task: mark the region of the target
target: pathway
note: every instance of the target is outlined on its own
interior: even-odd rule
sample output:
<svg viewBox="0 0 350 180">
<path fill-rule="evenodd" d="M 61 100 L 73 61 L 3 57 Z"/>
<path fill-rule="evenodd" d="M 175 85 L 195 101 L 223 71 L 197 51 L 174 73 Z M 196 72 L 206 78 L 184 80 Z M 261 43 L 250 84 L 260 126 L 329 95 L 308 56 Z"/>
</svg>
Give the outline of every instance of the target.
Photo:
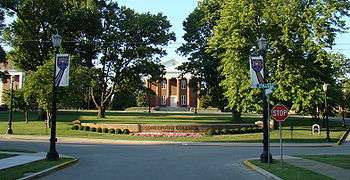
<svg viewBox="0 0 350 180">
<path fill-rule="evenodd" d="M 39 152 L 41 153 L 22 153 L 12 157 L 1 159 L 0 160 L 0 170 L 3 169 L 10 168 L 16 166 L 22 165 L 28 163 L 40 160 L 45 159 L 46 153 Z"/>
<path fill-rule="evenodd" d="M 301 167 L 326 176 L 339 180 L 348 180 L 350 176 L 350 170 L 334 166 L 316 161 L 305 159 L 294 157 L 288 157 L 290 158 L 286 158 L 285 161 L 286 162 L 295 166 Z"/>
</svg>

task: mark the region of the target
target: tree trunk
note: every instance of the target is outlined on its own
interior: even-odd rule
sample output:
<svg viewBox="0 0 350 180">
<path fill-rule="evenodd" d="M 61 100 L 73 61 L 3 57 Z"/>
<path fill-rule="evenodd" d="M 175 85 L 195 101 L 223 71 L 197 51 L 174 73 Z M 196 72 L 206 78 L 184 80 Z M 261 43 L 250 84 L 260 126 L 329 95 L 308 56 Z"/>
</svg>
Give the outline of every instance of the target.
<svg viewBox="0 0 350 180">
<path fill-rule="evenodd" d="M 241 123 L 241 112 L 238 111 L 234 109 L 232 109 L 232 118 L 233 122 L 237 123 Z"/>
<path fill-rule="evenodd" d="M 29 119 L 28 116 L 28 111 L 26 109 L 24 112 L 25 120 L 26 125 L 27 124 Z"/>
<path fill-rule="evenodd" d="M 98 113 L 97 117 L 100 118 L 105 118 L 105 112 L 106 108 L 102 106 L 98 106 L 97 109 L 98 109 Z"/>
</svg>

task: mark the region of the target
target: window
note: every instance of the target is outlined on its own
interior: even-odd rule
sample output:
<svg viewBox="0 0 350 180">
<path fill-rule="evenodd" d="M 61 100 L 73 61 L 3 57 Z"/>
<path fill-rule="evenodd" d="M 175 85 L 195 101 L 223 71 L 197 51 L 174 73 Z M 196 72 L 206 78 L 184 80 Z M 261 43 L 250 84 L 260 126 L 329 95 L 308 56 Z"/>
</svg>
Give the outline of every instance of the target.
<svg viewBox="0 0 350 180">
<path fill-rule="evenodd" d="M 161 87 L 162 89 L 166 89 L 167 81 L 166 80 L 162 80 L 161 83 Z"/>
<path fill-rule="evenodd" d="M 186 84 L 187 86 L 186 82 L 187 81 L 183 79 L 182 81 L 181 79 L 181 89 L 186 89 Z"/>
<path fill-rule="evenodd" d="M 161 105 L 166 105 L 166 97 L 165 96 L 161 96 Z"/>
<path fill-rule="evenodd" d="M 181 105 L 187 105 L 187 96 L 185 95 L 181 95 L 180 99 L 181 101 Z"/>
</svg>

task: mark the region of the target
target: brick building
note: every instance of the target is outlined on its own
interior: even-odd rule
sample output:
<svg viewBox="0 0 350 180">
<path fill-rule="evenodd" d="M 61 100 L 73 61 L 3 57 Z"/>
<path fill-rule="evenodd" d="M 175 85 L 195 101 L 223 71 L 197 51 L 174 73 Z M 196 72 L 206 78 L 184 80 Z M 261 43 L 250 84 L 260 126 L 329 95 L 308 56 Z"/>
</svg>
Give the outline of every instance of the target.
<svg viewBox="0 0 350 180">
<path fill-rule="evenodd" d="M 3 97 L 5 92 L 11 88 L 11 79 L 13 82 L 13 88 L 14 90 L 22 88 L 24 80 L 25 74 L 24 72 L 14 69 L 9 63 L 5 62 L 6 63 L 0 63 L 0 71 L 5 73 L 5 79 L 0 79 L 0 105 L 3 105 L 4 103 Z"/>
<path fill-rule="evenodd" d="M 157 95 L 151 98 L 151 107 L 184 107 L 189 108 L 193 107 L 198 106 L 199 102 L 198 95 L 199 93 L 194 91 L 194 88 L 190 87 L 189 82 L 191 76 L 187 74 L 181 77 L 181 72 L 176 69 L 182 63 L 173 59 L 162 63 L 165 67 L 166 73 L 162 80 L 159 82 L 152 82 L 146 81 L 146 86 L 150 88 Z"/>
</svg>

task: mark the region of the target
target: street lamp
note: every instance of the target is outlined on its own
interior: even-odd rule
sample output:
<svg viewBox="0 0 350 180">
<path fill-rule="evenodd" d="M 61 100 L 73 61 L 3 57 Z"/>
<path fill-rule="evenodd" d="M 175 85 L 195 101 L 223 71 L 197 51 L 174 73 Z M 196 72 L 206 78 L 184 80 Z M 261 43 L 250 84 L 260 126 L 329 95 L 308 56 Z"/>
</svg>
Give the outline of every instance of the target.
<svg viewBox="0 0 350 180">
<path fill-rule="evenodd" d="M 329 142 L 330 142 L 329 130 L 329 126 L 328 111 L 327 96 L 327 92 L 329 84 L 324 83 L 323 85 L 323 89 L 325 93 L 325 109 L 326 125 L 326 132 L 327 130 L 326 135 L 327 133 L 326 141 Z"/>
<path fill-rule="evenodd" d="M 57 97 L 56 90 L 56 86 L 55 82 L 56 76 L 56 63 L 57 55 L 59 51 L 60 45 L 61 47 L 62 38 L 58 33 L 57 31 L 55 36 L 54 34 L 52 37 L 52 42 L 53 46 L 55 49 L 54 68 L 53 74 L 52 85 L 52 100 L 51 119 L 51 127 L 50 146 L 49 151 L 46 156 L 46 159 L 49 160 L 57 160 L 59 159 L 59 155 L 56 150 L 56 140 L 57 142 L 56 133 L 56 95 Z"/>
<path fill-rule="evenodd" d="M 341 126 L 346 127 L 345 116 L 345 109 L 346 95 L 346 89 L 344 89 L 342 90 L 343 94 L 343 102 L 342 111 L 342 115 L 343 125 Z"/>
<path fill-rule="evenodd" d="M 13 134 L 12 126 L 13 112 L 13 88 L 14 78 L 15 78 L 14 76 L 10 76 L 10 89 L 11 87 L 10 94 L 10 109 L 9 114 L 8 125 L 7 134 Z"/>
<path fill-rule="evenodd" d="M 272 160 L 272 156 L 269 150 L 269 122 L 268 115 L 269 117 L 268 102 L 268 96 L 264 91 L 262 95 L 263 101 L 263 151 L 260 157 L 261 162 L 268 163 L 270 163 Z M 264 53 L 267 48 L 267 43 L 268 45 L 267 39 L 262 35 L 257 41 L 258 46 L 260 55 L 264 56 Z M 265 82 L 263 83 L 266 83 L 267 74 L 265 68 L 264 69 L 264 76 Z M 265 66 L 265 65 L 266 64 L 262 65 Z"/>
</svg>

